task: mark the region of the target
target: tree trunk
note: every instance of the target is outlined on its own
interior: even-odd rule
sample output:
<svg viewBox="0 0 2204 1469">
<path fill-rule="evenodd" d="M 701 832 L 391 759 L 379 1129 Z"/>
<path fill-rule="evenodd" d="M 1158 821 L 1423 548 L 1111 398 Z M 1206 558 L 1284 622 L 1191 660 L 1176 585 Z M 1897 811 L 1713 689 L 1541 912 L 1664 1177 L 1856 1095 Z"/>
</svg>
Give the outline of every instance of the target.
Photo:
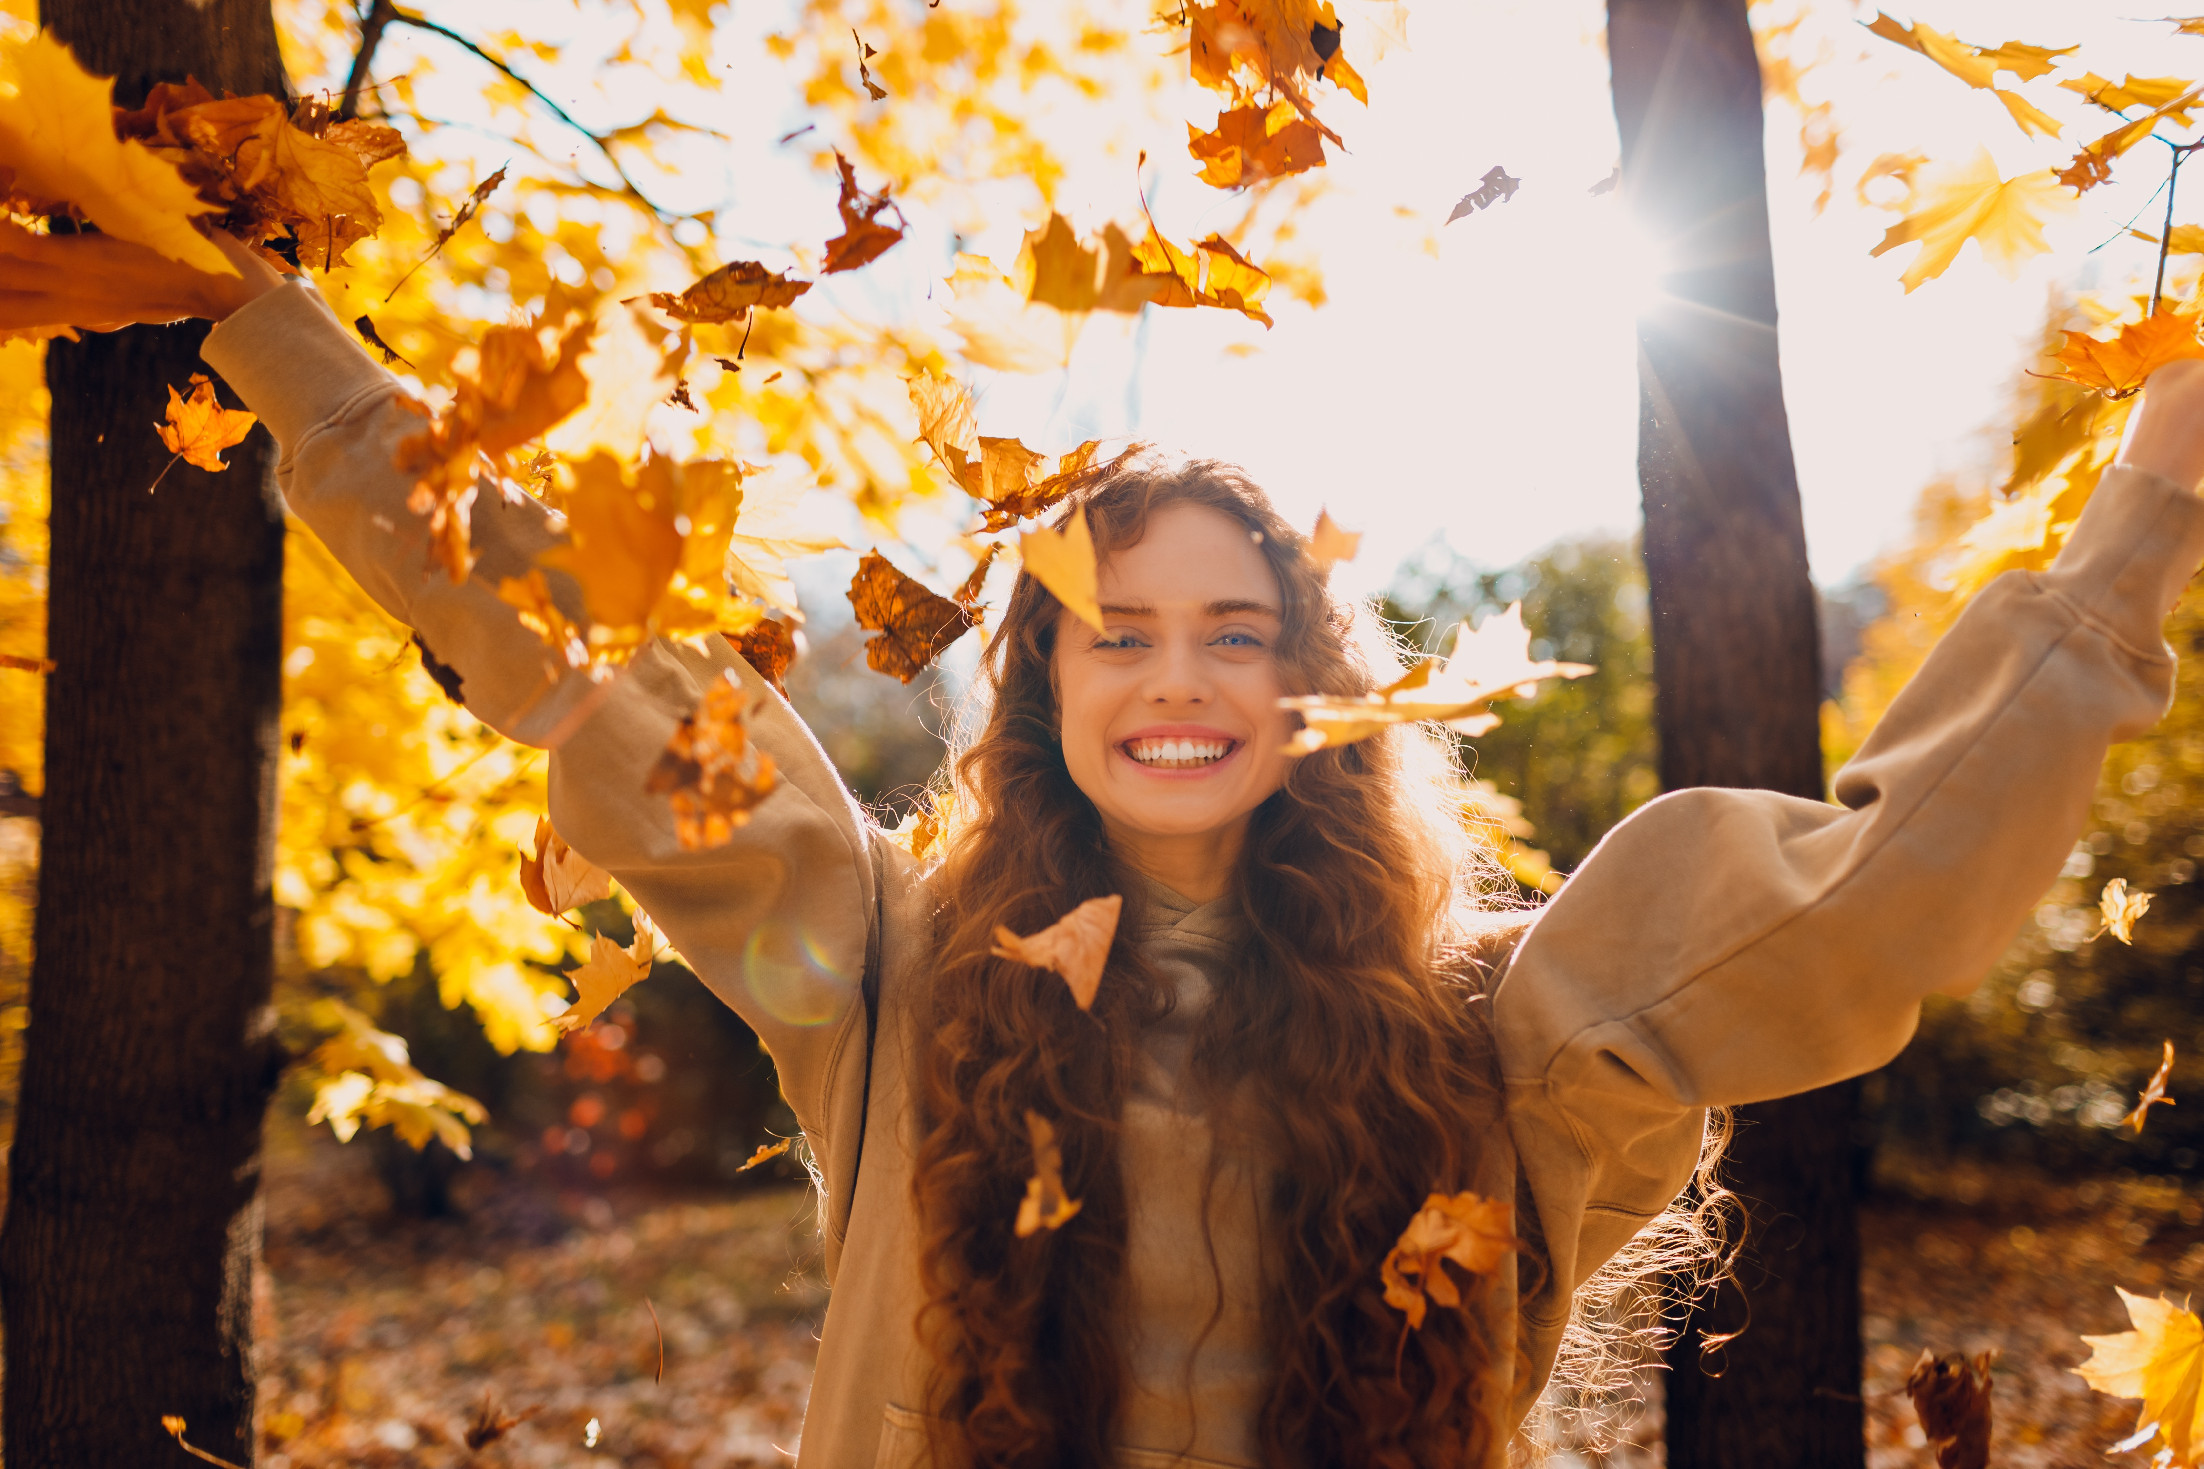
<svg viewBox="0 0 2204 1469">
<path fill-rule="evenodd" d="M 274 444 L 257 430 L 216 474 L 179 464 L 148 494 L 169 456 L 154 433 L 170 385 L 186 386 L 206 329 L 199 323 L 97 335 L 50 345 L 52 519 L 43 847 L 27 1042 L 0 1265 L 5 1314 L 5 1445 L 9 1469 L 96 1469 L 182 1460 L 159 1420 L 183 1416 L 195 1445 L 242 1464 L 253 1458 L 252 1282 L 258 1254 L 261 1123 L 282 1059 L 272 1031 L 272 871 L 284 524 L 271 482 Z M 42 19 L 93 73 L 118 75 L 115 101 L 134 106 L 153 82 L 195 76 L 219 93 L 284 91 L 270 0 L 44 0 Z"/>
<path fill-rule="evenodd" d="M 1780 379 L 1762 140 L 1761 78 L 1744 0 L 1609 0 L 1609 38 L 1625 203 L 1663 253 L 1663 298 L 1640 316 L 1640 469 L 1663 786 L 1756 787 L 1821 798 L 1817 615 Z M 1743 1109 L 1727 1177 L 1748 1206 L 1747 1253 L 1736 1277 L 1670 1353 L 1667 1442 L 1669 1469 L 1832 1469 L 1863 1464 L 1853 1083 L 1779 1102 Z M 1747 1325 L 1746 1335 L 1702 1361 L 1704 1337 Z"/>
</svg>

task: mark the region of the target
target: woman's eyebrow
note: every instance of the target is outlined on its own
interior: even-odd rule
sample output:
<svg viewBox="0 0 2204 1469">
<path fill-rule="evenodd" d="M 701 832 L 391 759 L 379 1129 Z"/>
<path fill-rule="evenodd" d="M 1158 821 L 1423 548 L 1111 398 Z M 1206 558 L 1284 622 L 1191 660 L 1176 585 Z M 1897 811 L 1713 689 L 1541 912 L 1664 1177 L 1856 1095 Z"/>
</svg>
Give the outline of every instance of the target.
<svg viewBox="0 0 2204 1469">
<path fill-rule="evenodd" d="M 1210 602 L 1205 609 L 1208 616 L 1221 617 L 1252 614 L 1280 618 L 1281 614 L 1275 607 L 1261 601 L 1246 599 L 1228 599 Z"/>
</svg>

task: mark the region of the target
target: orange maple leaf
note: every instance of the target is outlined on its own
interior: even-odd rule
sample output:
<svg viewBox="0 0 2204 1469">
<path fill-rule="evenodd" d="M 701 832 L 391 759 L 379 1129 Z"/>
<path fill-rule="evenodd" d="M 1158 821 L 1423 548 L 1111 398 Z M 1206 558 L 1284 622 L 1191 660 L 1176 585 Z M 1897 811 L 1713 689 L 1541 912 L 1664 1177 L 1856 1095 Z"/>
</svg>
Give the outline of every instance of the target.
<svg viewBox="0 0 2204 1469">
<path fill-rule="evenodd" d="M 541 912 L 554 917 L 611 895 L 612 877 L 573 850 L 557 833 L 547 817 L 539 817 L 534 834 L 534 854 L 522 853 L 519 881 L 531 906 Z"/>
<path fill-rule="evenodd" d="M 735 261 L 713 270 L 680 293 L 652 292 L 649 302 L 679 322 L 717 324 L 743 320 L 752 307 L 783 308 L 811 289 L 812 282 L 789 279 L 785 272 L 770 272 L 758 261 Z"/>
<path fill-rule="evenodd" d="M 2175 1060 L 2175 1047 L 2169 1038 L 2162 1041 L 2162 1058 L 2159 1066 L 2140 1094 L 2137 1105 L 2122 1120 L 2121 1126 L 2131 1126 L 2139 1136 L 2143 1130 L 2148 1111 L 2154 1105 L 2176 1105 L 2176 1101 L 2166 1093 L 2166 1089 Z"/>
<path fill-rule="evenodd" d="M 1084 902 L 1050 926 L 1030 936 L 1021 937 L 1005 926 L 995 927 L 992 956 L 1035 967 L 1053 970 L 1063 977 L 1079 1010 L 1090 1010 L 1096 996 L 1122 910 L 1122 896 L 1113 894 Z"/>
<path fill-rule="evenodd" d="M 2192 1312 L 2165 1299 L 2137 1296 L 2116 1287 L 2136 1329 L 2124 1333 L 2080 1338 L 2093 1352 L 2092 1358 L 2072 1370 L 2100 1393 L 2143 1401 L 2135 1434 L 2114 1449 L 2115 1453 L 2156 1444 L 2160 1452 L 2154 1462 L 2189 1469 L 2204 1458 L 2204 1323 Z"/>
<path fill-rule="evenodd" d="M 1306 554 L 1326 573 L 1336 562 L 1352 560 L 1358 552 L 1361 533 L 1345 531 L 1330 518 L 1327 510 L 1320 509 L 1320 515 L 1307 544 Z"/>
<path fill-rule="evenodd" d="M 868 667 L 908 683 L 976 623 L 976 612 L 967 600 L 944 598 L 895 567 L 875 549 L 862 558 L 847 594 L 860 627 L 875 633 L 865 644 Z M 968 582 L 972 595 L 976 595 L 976 584 Z M 984 561 L 978 575 L 984 576 Z"/>
<path fill-rule="evenodd" d="M 793 631 L 787 623 L 774 618 L 761 616 L 753 626 L 739 633 L 722 632 L 738 653 L 766 683 L 785 698 L 787 693 L 783 678 L 799 654 Z"/>
<path fill-rule="evenodd" d="M 1035 1174 L 1029 1179 L 1014 1222 L 1014 1232 L 1019 1239 L 1029 1237 L 1044 1228 L 1052 1230 L 1059 1228 L 1081 1211 L 1081 1201 L 1067 1197 L 1061 1175 L 1062 1155 L 1053 1126 L 1036 1112 L 1028 1109 L 1024 1114 L 1034 1161 Z"/>
<path fill-rule="evenodd" d="M 748 742 L 744 694 L 731 670 L 709 683 L 696 709 L 681 722 L 646 779 L 646 792 L 667 795 L 675 820 L 677 839 L 685 850 L 721 847 L 731 840 L 733 831 L 749 822 L 753 810 L 777 788 L 781 780 L 771 756 Z"/>
<path fill-rule="evenodd" d="M 1325 164 L 1321 133 L 1288 102 L 1282 100 L 1269 107 L 1245 106 L 1221 112 L 1212 131 L 1205 133 L 1189 123 L 1189 153 L 1203 164 L 1201 180 L 1219 188 L 1234 188 L 1299 173 Z"/>
<path fill-rule="evenodd" d="M 222 408 L 217 401 L 211 381 L 205 374 L 194 374 L 189 380 L 190 398 L 183 398 L 171 384 L 164 422 L 156 425 L 158 436 L 173 456 L 154 481 L 154 488 L 178 459 L 209 472 L 227 469 L 220 452 L 240 444 L 258 420 L 250 411 Z"/>
<path fill-rule="evenodd" d="M 634 938 L 625 948 L 602 934 L 593 935 L 591 957 L 565 977 L 576 987 L 576 997 L 568 1009 L 551 1019 L 552 1026 L 568 1035 L 596 1020 L 612 1002 L 650 974 L 659 936 L 648 916 L 638 909 L 634 916 Z"/>
<path fill-rule="evenodd" d="M 878 193 L 867 193 L 857 186 L 853 165 L 837 151 L 836 159 L 840 175 L 840 194 L 837 204 L 844 232 L 825 243 L 825 262 L 820 273 L 829 274 L 855 269 L 868 263 L 899 242 L 908 226 L 884 186 Z M 893 227 L 879 222 L 879 214 L 894 209 L 897 221 Z"/>
<path fill-rule="evenodd" d="M 749 1158 L 734 1171 L 739 1174 L 760 1166 L 764 1163 L 790 1152 L 794 1138 L 783 1138 L 771 1144 L 760 1144 Z"/>
<path fill-rule="evenodd" d="M 1987 1469 L 1992 1422 L 1990 1366 L 1998 1354 L 1994 1348 L 1970 1358 L 1956 1351 L 1938 1356 L 1925 1348 L 1903 1384 L 1929 1444 L 1937 1455 L 1938 1469 Z"/>
<path fill-rule="evenodd" d="M 1453 1308 L 1463 1304 L 1462 1293 L 1442 1265 L 1450 1260 L 1475 1276 L 1495 1274 L 1510 1252 L 1523 1247 L 1512 1231 L 1512 1205 L 1505 1200 L 1486 1199 L 1470 1191 L 1451 1195 L 1433 1192 L 1412 1219 L 1382 1263 L 1380 1272 L 1387 1304 L 1406 1313 L 1408 1329 L 1421 1329 L 1430 1301 Z"/>
<path fill-rule="evenodd" d="M 2174 361 L 2204 357 L 2204 342 L 2198 339 L 2198 318 L 2160 310 L 2140 321 L 2128 323 L 2110 341 L 2093 338 L 2084 333 L 2069 331 L 2055 357 L 2063 371 L 2045 376 L 2085 386 L 2117 401 L 2139 393 L 2152 373 Z"/>
</svg>

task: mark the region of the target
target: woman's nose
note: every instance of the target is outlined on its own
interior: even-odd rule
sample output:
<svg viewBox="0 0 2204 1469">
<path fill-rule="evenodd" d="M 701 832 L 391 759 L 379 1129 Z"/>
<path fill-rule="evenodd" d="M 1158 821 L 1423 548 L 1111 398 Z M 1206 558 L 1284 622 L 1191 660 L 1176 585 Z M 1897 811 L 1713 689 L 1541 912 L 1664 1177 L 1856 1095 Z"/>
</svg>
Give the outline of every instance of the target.
<svg viewBox="0 0 2204 1469">
<path fill-rule="evenodd" d="M 1152 670 L 1143 697 L 1152 704 L 1199 704 L 1205 702 L 1212 691 L 1197 647 L 1187 642 L 1169 640 L 1160 649 L 1162 656 L 1151 665 Z"/>
</svg>

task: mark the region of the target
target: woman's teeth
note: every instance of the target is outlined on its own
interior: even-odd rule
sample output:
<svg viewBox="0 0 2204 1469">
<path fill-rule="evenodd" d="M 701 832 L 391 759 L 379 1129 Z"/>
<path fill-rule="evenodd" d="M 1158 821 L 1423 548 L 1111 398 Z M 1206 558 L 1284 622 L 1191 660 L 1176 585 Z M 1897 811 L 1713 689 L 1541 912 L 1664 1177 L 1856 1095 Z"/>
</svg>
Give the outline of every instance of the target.
<svg viewBox="0 0 2204 1469">
<path fill-rule="evenodd" d="M 1124 747 L 1132 760 L 1145 766 L 1168 769 L 1190 769 L 1212 764 L 1226 757 L 1234 747 L 1233 741 L 1152 738 L 1128 741 Z"/>
</svg>

